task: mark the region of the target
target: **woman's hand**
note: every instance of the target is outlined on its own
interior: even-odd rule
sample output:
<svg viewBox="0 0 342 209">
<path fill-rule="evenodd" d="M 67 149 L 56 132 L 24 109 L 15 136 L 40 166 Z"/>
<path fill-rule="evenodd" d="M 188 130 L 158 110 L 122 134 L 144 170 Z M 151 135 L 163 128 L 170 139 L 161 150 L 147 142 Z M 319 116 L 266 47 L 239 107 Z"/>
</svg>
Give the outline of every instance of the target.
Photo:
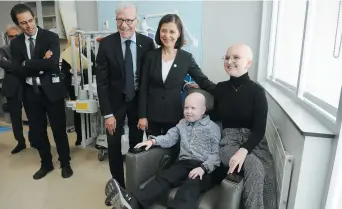
<svg viewBox="0 0 342 209">
<path fill-rule="evenodd" d="M 238 166 L 238 173 L 240 172 L 243 164 L 248 153 L 248 150 L 244 148 L 240 148 L 231 158 L 229 162 L 229 169 L 228 174 L 233 173 L 237 166 Z"/>
<path fill-rule="evenodd" d="M 48 50 L 45 54 L 45 55 L 43 59 L 49 59 L 53 54 L 54 53 L 50 50 Z"/>
<path fill-rule="evenodd" d="M 144 131 L 147 129 L 148 129 L 148 122 L 147 118 L 140 118 L 138 122 L 137 128 Z"/>
</svg>

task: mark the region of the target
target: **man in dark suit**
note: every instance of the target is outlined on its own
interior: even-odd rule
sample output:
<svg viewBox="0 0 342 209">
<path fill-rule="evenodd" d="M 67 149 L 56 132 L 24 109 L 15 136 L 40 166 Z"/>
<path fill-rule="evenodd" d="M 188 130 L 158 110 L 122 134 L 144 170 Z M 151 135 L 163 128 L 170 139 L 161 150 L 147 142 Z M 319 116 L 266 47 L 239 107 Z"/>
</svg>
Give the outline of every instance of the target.
<svg viewBox="0 0 342 209">
<path fill-rule="evenodd" d="M 108 36 L 101 40 L 96 61 L 97 65 L 97 88 L 101 112 L 105 119 L 105 124 L 107 131 L 107 136 L 109 160 L 109 164 L 112 177 L 116 179 L 122 187 L 125 187 L 123 164 L 123 157 L 121 151 L 121 137 L 126 114 L 128 118 L 129 134 L 130 148 L 134 148 L 135 145 L 142 140 L 142 131 L 137 129 L 138 115 L 138 89 L 140 80 L 141 70 L 143 59 L 146 53 L 154 48 L 153 40 L 145 36 L 135 32 L 135 28 L 138 22 L 136 8 L 133 4 L 127 3 L 119 6 L 116 11 L 116 19 L 118 32 Z"/>
<path fill-rule="evenodd" d="M 72 176 L 73 172 L 70 166 L 70 152 L 67 134 L 66 133 L 66 119 L 64 103 L 64 99 L 66 95 L 66 91 L 60 75 L 59 62 L 60 48 L 58 35 L 54 33 L 40 28 L 36 26 L 35 18 L 31 9 L 27 5 L 19 4 L 13 7 L 11 11 L 11 17 L 14 23 L 20 27 L 24 33 L 19 36 L 11 42 L 12 64 L 14 68 L 14 74 L 25 78 L 25 101 L 27 105 L 27 114 L 29 121 L 30 131 L 37 144 L 37 148 L 41 158 L 41 167 L 33 176 L 34 179 L 41 179 L 48 173 L 53 170 L 53 166 L 49 140 L 45 134 L 47 127 L 46 115 L 48 116 L 56 145 L 62 170 L 62 177 L 65 178 Z"/>
<path fill-rule="evenodd" d="M 0 67 L 5 70 L 5 74 L 2 88 L 2 94 L 7 98 L 7 104 L 11 120 L 13 132 L 14 136 L 17 141 L 17 146 L 10 153 L 15 154 L 26 148 L 25 139 L 23 132 L 22 118 L 23 96 L 23 91 L 24 79 L 16 77 L 13 73 L 13 69 L 11 63 L 11 54 L 9 45 L 5 45 L 0 48 Z M 18 26 L 14 25 L 7 26 L 6 34 L 10 42 L 15 38 L 21 34 L 21 30 Z M 35 147 L 31 137 L 28 137 L 31 143 L 31 147 Z"/>
</svg>

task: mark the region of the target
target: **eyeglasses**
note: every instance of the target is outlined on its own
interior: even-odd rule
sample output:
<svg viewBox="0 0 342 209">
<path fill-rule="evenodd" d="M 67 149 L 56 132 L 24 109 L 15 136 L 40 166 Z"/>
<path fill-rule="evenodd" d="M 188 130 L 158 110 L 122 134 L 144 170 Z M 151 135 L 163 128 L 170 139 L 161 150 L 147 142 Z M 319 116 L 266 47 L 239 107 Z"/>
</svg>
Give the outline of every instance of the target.
<svg viewBox="0 0 342 209">
<path fill-rule="evenodd" d="M 19 35 L 7 35 L 9 39 L 10 38 L 14 38 L 18 36 Z"/>
<path fill-rule="evenodd" d="M 232 62 L 237 62 L 243 57 L 235 56 L 231 56 L 233 57 L 228 56 L 224 56 L 223 55 L 222 60 L 224 60 L 224 62 L 229 62 L 230 58 Z"/>
<path fill-rule="evenodd" d="M 122 22 L 126 22 L 127 25 L 131 25 L 136 19 L 137 18 L 132 19 L 128 19 L 116 18 L 117 24 L 121 24 L 120 25 L 124 23 Z"/>
</svg>

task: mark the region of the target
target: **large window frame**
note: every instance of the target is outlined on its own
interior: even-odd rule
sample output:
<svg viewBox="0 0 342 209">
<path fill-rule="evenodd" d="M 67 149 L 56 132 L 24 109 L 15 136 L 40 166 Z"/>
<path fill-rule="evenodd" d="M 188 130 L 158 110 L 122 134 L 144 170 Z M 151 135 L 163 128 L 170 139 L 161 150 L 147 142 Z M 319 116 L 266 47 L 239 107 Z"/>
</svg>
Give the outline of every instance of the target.
<svg viewBox="0 0 342 209">
<path fill-rule="evenodd" d="M 261 34 L 258 73 L 258 81 L 265 80 L 278 88 L 293 100 L 297 102 L 335 133 L 339 134 L 342 116 L 342 93 L 340 93 L 339 103 L 339 107 L 336 108 L 324 101 L 307 92 L 304 92 L 306 73 L 305 59 L 308 59 L 310 51 L 310 47 L 307 47 L 312 39 L 310 31 L 312 29 L 314 22 L 314 18 L 309 18 L 315 16 L 315 11 L 311 1 L 307 1 L 306 4 L 305 18 L 302 44 L 299 69 L 297 86 L 293 86 L 275 77 L 276 70 L 274 67 L 275 56 L 274 55 L 277 45 L 276 38 L 277 40 L 277 30 L 280 25 L 278 24 L 279 12 L 282 1 L 274 1 L 272 2 L 263 2 L 263 8 L 262 29 Z M 266 66 L 266 72 L 260 73 L 259 71 Z M 265 50 L 265 45 L 269 46 Z M 265 14 L 271 12 L 271 15 Z"/>
</svg>

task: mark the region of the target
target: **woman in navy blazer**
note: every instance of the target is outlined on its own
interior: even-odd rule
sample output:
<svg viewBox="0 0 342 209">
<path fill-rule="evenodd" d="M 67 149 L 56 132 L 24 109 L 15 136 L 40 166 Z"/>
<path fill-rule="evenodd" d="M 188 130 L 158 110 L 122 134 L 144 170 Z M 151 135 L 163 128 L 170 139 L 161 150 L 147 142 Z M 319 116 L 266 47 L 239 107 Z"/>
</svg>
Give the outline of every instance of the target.
<svg viewBox="0 0 342 209">
<path fill-rule="evenodd" d="M 147 129 L 149 135 L 156 135 L 165 134 L 168 130 L 176 125 L 182 117 L 182 104 L 181 91 L 184 85 L 184 79 L 188 73 L 200 87 L 208 91 L 212 90 L 215 86 L 202 72 L 193 58 L 192 54 L 181 49 L 184 42 L 184 32 L 182 23 L 179 17 L 174 14 L 167 14 L 160 20 L 155 38 L 156 43 L 162 47 L 149 52 L 146 57 L 142 71 L 142 75 L 139 96 L 139 117 L 138 128 L 143 130 Z"/>
</svg>

